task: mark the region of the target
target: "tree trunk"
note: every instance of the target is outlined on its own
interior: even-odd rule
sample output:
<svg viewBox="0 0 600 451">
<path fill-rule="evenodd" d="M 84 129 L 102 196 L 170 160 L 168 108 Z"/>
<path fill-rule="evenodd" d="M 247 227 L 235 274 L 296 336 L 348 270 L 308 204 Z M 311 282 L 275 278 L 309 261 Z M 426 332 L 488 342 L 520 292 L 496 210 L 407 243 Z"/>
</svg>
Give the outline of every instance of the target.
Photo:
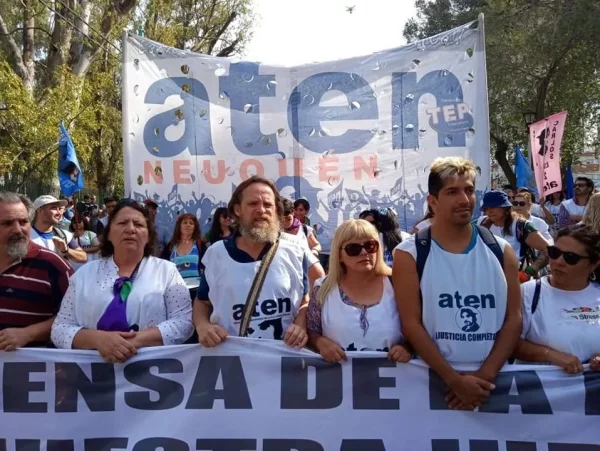
<svg viewBox="0 0 600 451">
<path fill-rule="evenodd" d="M 492 138 L 496 142 L 496 146 L 495 157 L 498 163 L 502 169 L 506 177 L 511 185 L 516 188 L 516 176 L 507 158 L 509 148 L 509 144 L 502 140 L 494 136 Z"/>
<path fill-rule="evenodd" d="M 48 51 L 47 74 L 47 78 L 46 82 L 47 86 L 54 86 L 61 82 L 57 74 L 60 67 L 68 61 L 68 52 L 71 44 L 72 34 L 72 26 L 59 16 L 55 14 L 54 21 L 54 26 Z M 67 8 L 58 3 L 56 7 L 57 12 L 71 21 L 72 17 Z M 74 7 L 73 0 L 65 0 L 70 9 Z"/>
</svg>

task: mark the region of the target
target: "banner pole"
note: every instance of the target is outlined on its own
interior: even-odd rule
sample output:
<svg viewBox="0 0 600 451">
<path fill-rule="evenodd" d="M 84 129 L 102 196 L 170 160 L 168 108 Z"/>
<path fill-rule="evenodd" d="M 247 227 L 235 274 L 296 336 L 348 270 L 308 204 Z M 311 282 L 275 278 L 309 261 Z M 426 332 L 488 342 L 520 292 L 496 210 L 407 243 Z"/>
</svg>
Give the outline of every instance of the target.
<svg viewBox="0 0 600 451">
<path fill-rule="evenodd" d="M 127 172 L 131 170 L 129 137 L 129 126 L 128 113 L 129 109 L 128 94 L 126 91 L 128 88 L 128 77 L 127 64 L 129 57 L 129 47 L 127 44 L 128 34 L 127 30 L 124 29 L 122 39 L 122 53 L 123 57 L 122 64 L 122 97 L 121 101 L 122 107 L 122 140 L 123 150 L 124 190 L 125 193 L 133 193 L 133 186 Z"/>
</svg>

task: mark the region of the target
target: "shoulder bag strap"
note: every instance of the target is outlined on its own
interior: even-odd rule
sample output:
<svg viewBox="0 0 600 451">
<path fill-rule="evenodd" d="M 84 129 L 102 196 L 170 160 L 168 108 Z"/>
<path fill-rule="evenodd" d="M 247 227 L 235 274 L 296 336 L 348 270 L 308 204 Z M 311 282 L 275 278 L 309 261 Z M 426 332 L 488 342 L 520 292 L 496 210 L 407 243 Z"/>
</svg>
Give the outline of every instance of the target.
<svg viewBox="0 0 600 451">
<path fill-rule="evenodd" d="M 275 255 L 279 245 L 279 239 L 271 247 L 262 260 L 258 271 L 251 285 L 245 305 L 239 331 L 239 336 L 242 337 L 246 336 L 255 306 L 265 280 L 268 269 Z"/>
<path fill-rule="evenodd" d="M 534 293 L 532 301 L 531 311 L 532 315 L 534 314 L 537 308 L 539 302 L 541 291 L 541 283 L 542 283 L 541 279 L 537 279 L 536 282 Z"/>
<path fill-rule="evenodd" d="M 430 227 L 426 227 L 418 231 L 415 238 L 416 252 L 416 261 L 417 271 L 419 280 L 420 282 L 424 271 L 424 269 L 430 250 L 431 244 L 431 234 Z"/>
</svg>

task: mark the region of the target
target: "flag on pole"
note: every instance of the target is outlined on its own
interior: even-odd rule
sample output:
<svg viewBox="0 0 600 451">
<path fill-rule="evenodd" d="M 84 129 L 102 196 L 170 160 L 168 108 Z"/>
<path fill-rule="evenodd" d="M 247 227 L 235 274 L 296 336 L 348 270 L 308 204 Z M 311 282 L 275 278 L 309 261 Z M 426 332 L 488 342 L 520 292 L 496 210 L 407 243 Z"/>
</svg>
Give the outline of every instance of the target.
<svg viewBox="0 0 600 451">
<path fill-rule="evenodd" d="M 520 146 L 517 145 L 515 149 L 515 171 L 517 186 L 518 188 L 523 187 L 527 187 L 530 191 L 536 195 L 536 199 L 539 194 L 536 185 L 536 181 L 534 173 L 529 163 L 522 153 Z"/>
<path fill-rule="evenodd" d="M 572 171 L 571 165 L 566 166 L 565 183 L 565 195 L 566 199 L 570 199 L 574 197 L 574 179 Z"/>
<path fill-rule="evenodd" d="M 82 173 L 78 161 L 75 148 L 71 138 L 62 121 L 60 127 L 59 148 L 58 171 L 58 177 L 61 191 L 64 196 L 69 197 L 73 195 L 84 188 L 84 182 Z"/>
<path fill-rule="evenodd" d="M 560 167 L 560 152 L 565 124 L 568 112 L 564 111 L 548 117 L 529 126 L 530 142 L 530 148 L 532 155 L 537 186 L 540 195 L 544 197 L 555 192 L 562 192 L 562 181 Z"/>
</svg>

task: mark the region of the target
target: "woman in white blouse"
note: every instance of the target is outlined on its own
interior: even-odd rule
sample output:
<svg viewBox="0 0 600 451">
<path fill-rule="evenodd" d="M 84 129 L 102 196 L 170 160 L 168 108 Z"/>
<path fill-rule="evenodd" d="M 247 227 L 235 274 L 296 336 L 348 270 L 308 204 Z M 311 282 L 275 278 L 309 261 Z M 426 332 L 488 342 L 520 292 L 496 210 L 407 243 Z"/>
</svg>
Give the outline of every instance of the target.
<svg viewBox="0 0 600 451">
<path fill-rule="evenodd" d="M 523 295 L 523 327 L 521 339 L 516 351 L 516 356 L 520 361 L 546 363 L 561 367 L 569 374 L 582 373 L 584 363 L 589 362 L 592 370 L 600 370 L 600 284 L 598 284 L 600 259 L 600 233 L 596 232 L 586 225 L 578 225 L 561 229 L 558 233 L 555 245 L 547 247 L 551 270 L 551 275 L 522 285 Z M 536 297 L 536 285 L 538 293 Z"/>
<path fill-rule="evenodd" d="M 123 362 L 137 353 L 138 349 L 151 346 L 172 345 L 185 342 L 193 333 L 192 308 L 189 292 L 174 263 L 152 257 L 156 242 L 156 232 L 147 208 L 131 199 L 125 199 L 117 204 L 106 226 L 101 251 L 102 258 L 87 264 L 73 275 L 52 328 L 51 339 L 58 348 L 87 349 L 96 349 L 107 362 Z"/>
<path fill-rule="evenodd" d="M 337 230 L 332 242 L 328 276 L 317 281 L 310 299 L 307 316 L 308 320 L 309 342 L 321 355 L 327 361 L 334 362 L 346 359 L 345 351 L 376 351 L 387 352 L 389 359 L 400 362 L 408 362 L 412 356 L 408 346 L 403 345 L 400 321 L 395 300 L 394 291 L 390 281 L 391 269 L 386 265 L 376 228 L 367 221 L 360 219 L 352 219 L 343 223 Z"/>
</svg>

